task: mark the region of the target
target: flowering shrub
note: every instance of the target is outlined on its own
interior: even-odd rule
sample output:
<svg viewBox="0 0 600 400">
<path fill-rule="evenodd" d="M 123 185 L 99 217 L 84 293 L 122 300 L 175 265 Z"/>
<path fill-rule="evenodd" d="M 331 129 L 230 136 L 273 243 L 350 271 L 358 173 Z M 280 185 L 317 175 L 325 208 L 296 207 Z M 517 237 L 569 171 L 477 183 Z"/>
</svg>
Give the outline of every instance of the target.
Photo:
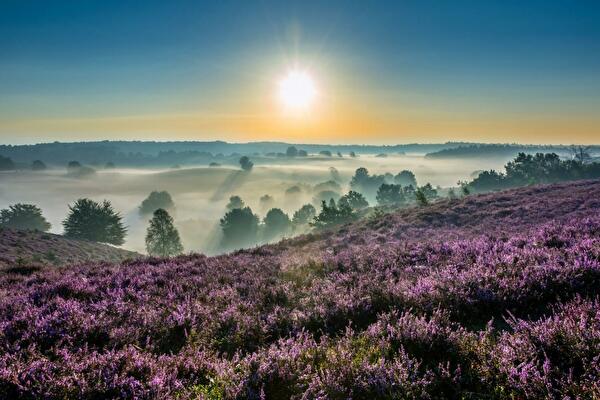
<svg viewBox="0 0 600 400">
<path fill-rule="evenodd" d="M 115 398 L 300 399 L 393 398 L 590 399 L 600 397 L 600 204 L 586 195 L 600 195 L 600 183 L 588 182 L 478 196 L 417 211 L 409 224 L 407 210 L 346 226 L 331 234 L 312 235 L 218 257 L 191 255 L 166 260 L 151 258 L 114 264 L 100 262 L 64 268 L 42 268 L 29 274 L 7 273 L 0 275 L 0 398 Z M 459 211 L 477 209 L 471 222 Z"/>
</svg>

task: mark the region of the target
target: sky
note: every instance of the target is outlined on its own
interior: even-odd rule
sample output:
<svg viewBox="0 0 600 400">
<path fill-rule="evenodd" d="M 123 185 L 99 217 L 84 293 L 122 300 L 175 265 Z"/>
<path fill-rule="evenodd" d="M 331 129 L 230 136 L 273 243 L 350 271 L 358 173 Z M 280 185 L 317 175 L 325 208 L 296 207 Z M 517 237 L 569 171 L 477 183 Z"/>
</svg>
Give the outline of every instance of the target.
<svg viewBox="0 0 600 400">
<path fill-rule="evenodd" d="M 600 1 L 401 1 L 181 1 L 3 0 L 0 4 L 0 143 L 17 143 L 117 139 L 156 140 L 221 140 L 238 142 L 272 140 L 300 143 L 394 143 L 459 141 L 539 143 L 600 143 Z M 278 95 L 282 81 L 292 70 L 308 74 L 316 89 L 316 96 L 307 108 L 290 114 Z"/>
</svg>

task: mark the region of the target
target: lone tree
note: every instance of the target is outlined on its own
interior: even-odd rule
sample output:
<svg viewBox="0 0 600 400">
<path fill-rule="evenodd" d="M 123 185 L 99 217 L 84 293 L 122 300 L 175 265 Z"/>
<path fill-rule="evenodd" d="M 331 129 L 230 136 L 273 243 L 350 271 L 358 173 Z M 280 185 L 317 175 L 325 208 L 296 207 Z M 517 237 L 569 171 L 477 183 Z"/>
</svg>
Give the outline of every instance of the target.
<svg viewBox="0 0 600 400">
<path fill-rule="evenodd" d="M 340 198 L 338 204 L 342 205 L 346 204 L 354 210 L 360 210 L 365 208 L 369 206 L 368 202 L 361 193 L 351 190 L 345 195 Z"/>
<path fill-rule="evenodd" d="M 40 160 L 36 160 L 32 162 L 31 168 L 32 170 L 37 171 L 46 170 L 47 168 L 47 166 Z"/>
<path fill-rule="evenodd" d="M 253 163 L 247 156 L 242 156 L 239 160 L 240 165 L 243 171 L 248 171 L 252 170 L 254 164 Z"/>
<path fill-rule="evenodd" d="M 43 216 L 40 208 L 35 205 L 29 204 L 16 204 L 11 206 L 7 209 L 0 210 L 0 226 L 8 228 L 24 230 L 36 230 L 45 232 L 49 230 L 51 226 Z"/>
<path fill-rule="evenodd" d="M 159 208 L 153 212 L 153 217 L 150 221 L 145 240 L 146 244 L 146 249 L 149 255 L 153 256 L 166 257 L 174 256 L 183 253 L 183 248 L 178 231 L 173 224 L 173 219 L 166 210 Z"/>
<path fill-rule="evenodd" d="M 15 169 L 15 165 L 11 158 L 0 155 L 0 171 L 4 171 L 13 170 Z"/>
<path fill-rule="evenodd" d="M 383 183 L 379 188 L 377 192 L 376 198 L 379 205 L 397 205 L 403 203 L 405 199 L 400 185 L 391 184 L 387 184 Z"/>
<path fill-rule="evenodd" d="M 415 192 L 415 197 L 416 201 L 419 206 L 427 206 L 429 203 L 427 197 L 421 188 L 418 188 Z"/>
<path fill-rule="evenodd" d="M 219 221 L 223 232 L 223 246 L 226 248 L 234 248 L 232 249 L 247 247 L 256 243 L 259 223 L 259 219 L 248 206 L 244 208 L 236 208 L 227 212 L 224 217 Z"/>
<path fill-rule="evenodd" d="M 311 204 L 305 204 L 298 210 L 293 214 L 292 222 L 295 227 L 305 225 L 312 221 L 316 214 L 316 208 Z"/>
<path fill-rule="evenodd" d="M 171 196 L 168 192 L 164 191 L 152 191 L 148 197 L 144 199 L 139 208 L 139 213 L 144 216 L 145 215 L 153 214 L 156 210 L 161 209 L 168 210 L 174 208 L 174 203 Z"/>
<path fill-rule="evenodd" d="M 394 179 L 395 183 L 400 185 L 403 186 L 412 186 L 416 188 L 417 186 L 417 182 L 414 173 L 408 170 L 403 170 L 394 177 Z"/>
<path fill-rule="evenodd" d="M 297 148 L 293 146 L 289 146 L 286 151 L 286 156 L 289 157 L 294 157 L 298 156 L 298 152 Z"/>
<path fill-rule="evenodd" d="M 273 208 L 268 211 L 264 219 L 264 239 L 268 241 L 272 240 L 278 237 L 283 236 L 289 233 L 291 226 L 291 222 L 287 214 L 284 213 L 281 209 L 277 208 Z"/>
<path fill-rule="evenodd" d="M 240 209 L 245 207 L 244 201 L 239 196 L 235 195 L 230 197 L 229 202 L 226 206 L 227 210 Z"/>
<path fill-rule="evenodd" d="M 115 245 L 123 245 L 126 233 L 126 229 L 123 225 L 121 215 L 114 210 L 110 202 L 106 200 L 101 204 L 90 199 L 83 198 L 78 200 L 71 206 L 69 206 L 69 213 L 67 217 L 63 222 L 64 231 L 65 236 L 70 238 L 90 240 L 96 242 L 107 243 Z"/>
</svg>

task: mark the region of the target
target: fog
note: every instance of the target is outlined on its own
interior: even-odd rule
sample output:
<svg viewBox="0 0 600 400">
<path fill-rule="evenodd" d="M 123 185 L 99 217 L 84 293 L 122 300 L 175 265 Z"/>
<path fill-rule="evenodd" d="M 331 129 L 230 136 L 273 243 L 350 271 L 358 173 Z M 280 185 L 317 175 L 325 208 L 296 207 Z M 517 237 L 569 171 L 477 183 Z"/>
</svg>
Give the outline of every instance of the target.
<svg viewBox="0 0 600 400">
<path fill-rule="evenodd" d="M 123 248 L 145 253 L 144 237 L 149 219 L 140 217 L 138 210 L 140 204 L 153 190 L 167 190 L 175 201 L 175 209 L 172 213 L 186 252 L 193 251 L 214 254 L 219 252 L 220 234 L 219 219 L 223 216 L 230 196 L 237 195 L 262 218 L 268 209 L 259 203 L 260 197 L 267 194 L 275 200 L 268 206 L 282 208 L 290 217 L 302 205 L 313 201 L 314 196 L 313 185 L 333 179 L 329 168 L 334 167 L 339 171 L 342 194 L 348 190 L 350 179 L 358 167 L 366 167 L 371 174 L 396 173 L 407 168 L 415 173 L 419 186 L 428 183 L 444 187 L 455 186 L 458 180 L 470 180 L 473 171 L 485 169 L 502 169 L 506 159 L 433 160 L 418 156 L 390 155 L 384 158 L 366 155 L 355 158 L 326 157 L 322 158 L 300 158 L 282 161 L 274 158 L 272 163 L 256 165 L 252 171 L 244 172 L 238 169 L 223 167 L 212 168 L 201 166 L 190 168 L 157 170 L 153 169 L 124 169 L 98 170 L 95 175 L 79 178 L 68 177 L 64 170 L 0 172 L 0 209 L 15 203 L 29 203 L 38 205 L 52 226 L 51 233 L 62 233 L 62 221 L 68 213 L 68 206 L 78 198 L 87 197 L 97 201 L 108 199 L 122 216 L 128 228 L 128 234 Z M 300 186 L 300 192 L 292 195 L 284 193 L 293 185 Z"/>
</svg>

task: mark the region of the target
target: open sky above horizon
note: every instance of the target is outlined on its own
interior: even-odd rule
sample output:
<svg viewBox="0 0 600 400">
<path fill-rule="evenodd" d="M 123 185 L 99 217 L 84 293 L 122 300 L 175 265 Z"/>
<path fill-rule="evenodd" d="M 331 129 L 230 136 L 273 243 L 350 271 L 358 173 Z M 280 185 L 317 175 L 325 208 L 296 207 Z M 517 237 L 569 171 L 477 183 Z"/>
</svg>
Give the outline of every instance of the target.
<svg viewBox="0 0 600 400">
<path fill-rule="evenodd" d="M 0 6 L 0 143 L 117 139 L 258 141 L 267 140 L 307 143 L 393 143 L 458 141 L 544 143 L 600 143 L 600 1 L 287 1 L 55 1 L 5 0 Z M 309 74 L 316 90 L 316 97 L 303 112 L 290 115 L 282 106 L 278 93 L 283 78 L 293 69 Z"/>
</svg>

